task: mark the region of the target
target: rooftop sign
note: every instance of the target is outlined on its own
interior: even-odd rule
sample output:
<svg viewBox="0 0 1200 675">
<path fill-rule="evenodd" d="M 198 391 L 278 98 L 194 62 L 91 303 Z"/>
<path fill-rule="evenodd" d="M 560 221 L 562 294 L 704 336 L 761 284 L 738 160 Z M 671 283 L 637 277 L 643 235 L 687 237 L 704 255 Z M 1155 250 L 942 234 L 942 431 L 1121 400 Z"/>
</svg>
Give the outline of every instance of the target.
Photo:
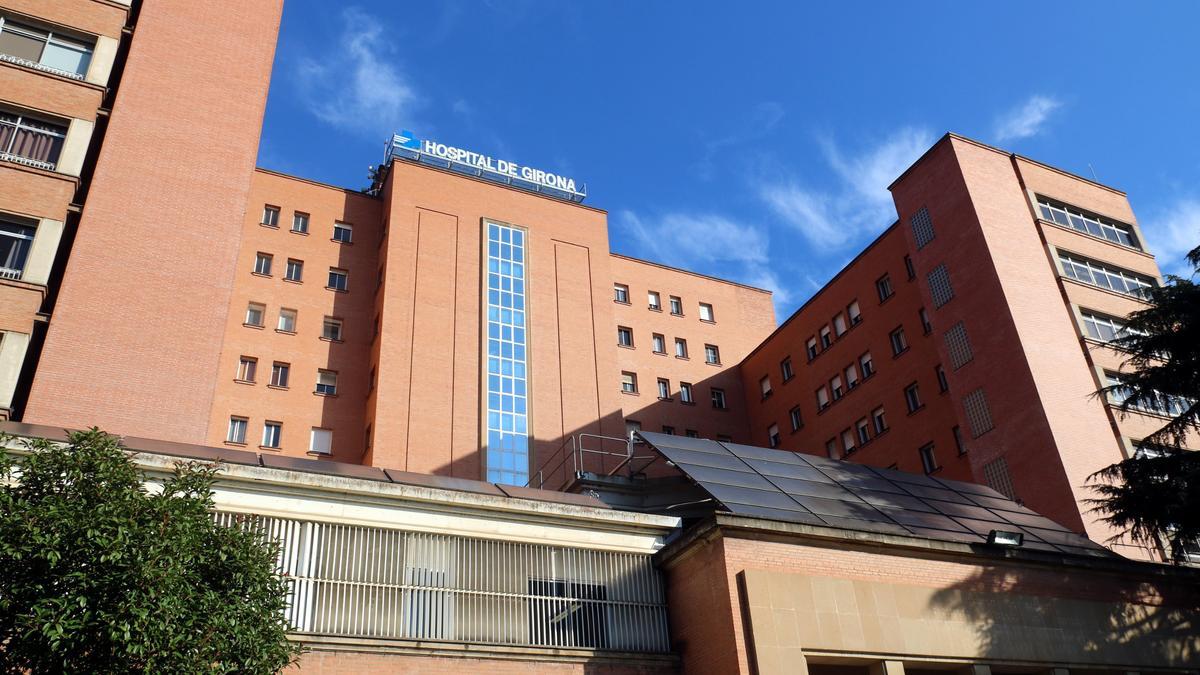
<svg viewBox="0 0 1200 675">
<path fill-rule="evenodd" d="M 573 178 L 558 175 L 550 172 L 448 145 L 432 140 L 419 140 L 412 132 L 405 130 L 393 135 L 385 151 L 385 161 L 396 157 L 442 167 L 458 172 L 575 202 L 582 202 L 586 195 L 586 186 L 578 185 Z"/>
</svg>

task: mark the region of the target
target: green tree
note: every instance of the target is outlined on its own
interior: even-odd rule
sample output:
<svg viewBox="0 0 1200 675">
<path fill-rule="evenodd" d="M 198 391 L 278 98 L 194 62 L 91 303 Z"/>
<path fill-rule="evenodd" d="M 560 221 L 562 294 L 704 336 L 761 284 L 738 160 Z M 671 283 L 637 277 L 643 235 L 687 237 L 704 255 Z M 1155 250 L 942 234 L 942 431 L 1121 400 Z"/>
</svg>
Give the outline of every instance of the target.
<svg viewBox="0 0 1200 675">
<path fill-rule="evenodd" d="M 0 450 L 0 642 L 0 673 L 274 673 L 296 660 L 298 647 L 286 639 L 285 605 L 286 581 L 275 573 L 277 545 L 251 526 L 223 527 L 213 520 L 211 490 L 217 470 L 216 466 L 181 462 L 159 491 L 147 491 L 144 476 L 115 437 L 95 429 L 71 434 L 66 445 L 40 440 L 27 442 L 28 453 L 16 455 Z"/>
<path fill-rule="evenodd" d="M 1170 275 L 1165 285 L 1149 290 L 1148 308 L 1130 314 L 1125 332 L 1111 344 L 1122 354 L 1129 373 L 1122 376 L 1122 383 L 1103 387 L 1097 394 L 1117 400 L 1122 414 L 1140 410 L 1152 410 L 1172 416 L 1169 422 L 1141 441 L 1146 453 L 1103 469 L 1092 476 L 1093 486 L 1101 496 L 1090 501 L 1105 520 L 1141 543 L 1152 546 L 1163 536 L 1176 561 L 1200 539 L 1200 454 L 1182 449 L 1188 433 L 1200 430 L 1200 285 L 1194 281 L 1195 272 L 1190 280 Z M 1186 257 L 1200 274 L 1200 246 Z"/>
</svg>

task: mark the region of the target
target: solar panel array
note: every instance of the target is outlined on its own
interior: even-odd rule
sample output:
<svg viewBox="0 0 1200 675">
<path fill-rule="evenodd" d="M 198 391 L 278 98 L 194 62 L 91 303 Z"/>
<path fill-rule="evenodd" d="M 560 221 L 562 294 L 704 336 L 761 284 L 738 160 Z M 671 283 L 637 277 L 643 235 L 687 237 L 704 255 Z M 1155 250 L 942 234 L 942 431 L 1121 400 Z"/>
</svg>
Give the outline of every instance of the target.
<svg viewBox="0 0 1200 675">
<path fill-rule="evenodd" d="M 1079 555 L 1110 556 L 1110 551 L 985 486 L 872 467 L 781 450 L 639 431 L 641 437 L 732 514 L 850 530 L 912 536 L 935 540 L 982 544 L 991 530 L 1024 533 L 1022 548 Z"/>
</svg>

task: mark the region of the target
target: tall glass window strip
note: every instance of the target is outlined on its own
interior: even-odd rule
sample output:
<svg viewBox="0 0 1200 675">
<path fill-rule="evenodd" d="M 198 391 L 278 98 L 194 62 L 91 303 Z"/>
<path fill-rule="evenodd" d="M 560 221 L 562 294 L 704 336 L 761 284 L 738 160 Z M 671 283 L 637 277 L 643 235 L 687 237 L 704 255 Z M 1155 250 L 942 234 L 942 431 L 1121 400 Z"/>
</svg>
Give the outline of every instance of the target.
<svg viewBox="0 0 1200 675">
<path fill-rule="evenodd" d="M 1039 197 L 1038 202 L 1040 214 L 1044 220 L 1129 247 L 1141 250 L 1130 226 L 1089 214 L 1074 208 Z"/>
<path fill-rule="evenodd" d="M 1157 286 L 1153 280 L 1129 271 L 1123 270 L 1065 253 L 1059 252 L 1059 259 L 1066 276 L 1086 284 L 1142 299 L 1147 298 L 1149 289 Z"/>
<path fill-rule="evenodd" d="M 487 280 L 486 299 L 487 341 L 486 464 L 488 481 L 516 485 L 527 484 L 529 476 L 529 440 L 528 429 L 525 240 L 525 232 L 518 228 L 487 222 Z"/>
</svg>

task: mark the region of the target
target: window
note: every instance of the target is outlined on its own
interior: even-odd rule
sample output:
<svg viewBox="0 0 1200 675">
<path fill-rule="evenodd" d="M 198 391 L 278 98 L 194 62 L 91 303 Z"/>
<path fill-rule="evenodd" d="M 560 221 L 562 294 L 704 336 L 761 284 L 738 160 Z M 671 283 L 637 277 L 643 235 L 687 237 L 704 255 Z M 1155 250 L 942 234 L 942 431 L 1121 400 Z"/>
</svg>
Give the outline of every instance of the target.
<svg viewBox="0 0 1200 675">
<path fill-rule="evenodd" d="M 716 437 L 716 441 L 724 443 L 730 443 L 734 440 L 731 436 L 723 434 L 718 434 Z"/>
<path fill-rule="evenodd" d="M 864 380 L 872 376 L 875 372 L 872 358 L 869 352 L 860 356 L 859 361 L 860 369 Z"/>
<path fill-rule="evenodd" d="M 841 375 L 836 375 L 830 381 L 830 387 L 834 401 L 839 400 L 843 397 L 844 393 L 843 385 Z"/>
<path fill-rule="evenodd" d="M 918 317 L 923 329 L 923 333 L 927 335 L 932 332 L 933 328 L 928 315 L 924 308 L 920 308 L 918 311 Z"/>
<path fill-rule="evenodd" d="M 893 295 L 894 293 L 889 275 L 885 275 L 876 280 L 876 286 L 880 302 L 885 301 Z"/>
<path fill-rule="evenodd" d="M 907 275 L 908 280 L 912 280 L 915 279 L 916 275 L 915 269 L 911 257 L 906 254 L 903 259 Z"/>
<path fill-rule="evenodd" d="M 0 220 L 0 278 L 21 279 L 29 251 L 36 233 L 35 227 L 5 220 Z"/>
<path fill-rule="evenodd" d="M 689 438 L 699 438 L 699 434 L 697 430 L 691 429 L 685 429 L 685 436 Z"/>
<path fill-rule="evenodd" d="M 768 444 L 770 448 L 775 448 L 779 447 L 781 440 L 777 424 L 771 424 L 768 428 L 767 432 L 768 440 Z"/>
<path fill-rule="evenodd" d="M 274 257 L 270 254 L 260 252 L 256 254 L 254 269 L 254 273 L 259 275 L 270 276 L 273 258 Z"/>
<path fill-rule="evenodd" d="M 670 400 L 670 385 L 669 380 L 660 378 L 657 380 L 658 394 L 658 398 L 661 400 Z"/>
<path fill-rule="evenodd" d="M 990 412 L 983 389 L 981 388 L 972 392 L 963 398 L 963 404 L 967 419 L 971 428 L 972 439 L 979 437 L 994 427 Z"/>
<path fill-rule="evenodd" d="M 1149 289 L 1156 287 L 1156 281 L 1132 272 L 1109 266 L 1066 253 L 1060 252 L 1059 257 L 1065 276 L 1089 285 L 1142 299 L 1148 297 Z"/>
<path fill-rule="evenodd" d="M 935 309 L 942 307 L 954 298 L 954 294 L 947 268 L 942 264 L 934 268 L 927 276 L 927 281 Z"/>
<path fill-rule="evenodd" d="M 85 76 L 92 57 L 92 45 L 45 30 L 12 21 L 6 18 L 0 18 L 0 60 L 10 61 L 33 66 L 41 70 L 48 70 L 75 79 L 81 79 Z"/>
<path fill-rule="evenodd" d="M 353 229 L 351 224 L 339 222 L 335 222 L 333 226 L 333 240 L 344 244 L 348 244 L 352 243 L 352 235 Z"/>
<path fill-rule="evenodd" d="M 944 370 L 940 364 L 934 367 L 939 386 L 939 391 L 944 394 L 949 389 L 947 377 Z"/>
<path fill-rule="evenodd" d="M 618 327 L 617 334 L 618 332 L 618 346 L 633 348 L 633 337 L 632 330 L 627 327 Z"/>
<path fill-rule="evenodd" d="M 327 287 L 333 290 L 340 291 L 347 291 L 348 283 L 348 274 L 346 270 L 337 268 L 330 268 L 329 271 Z"/>
<path fill-rule="evenodd" d="M 920 409 L 923 405 L 920 398 L 918 383 L 913 383 L 904 388 L 904 394 L 908 410 L 911 413 Z"/>
<path fill-rule="evenodd" d="M 627 285 L 621 284 L 614 284 L 614 301 L 623 304 L 629 304 L 629 290 Z"/>
<path fill-rule="evenodd" d="M 242 382 L 254 382 L 256 377 L 257 359 L 253 357 L 245 356 L 240 356 L 237 372 L 235 379 Z"/>
<path fill-rule="evenodd" d="M 789 410 L 789 419 L 792 431 L 796 431 L 803 427 L 803 423 L 800 408 L 796 406 Z"/>
<path fill-rule="evenodd" d="M 264 325 L 265 306 L 259 303 L 249 303 L 248 305 L 244 324 L 248 326 L 261 327 Z"/>
<path fill-rule="evenodd" d="M 819 332 L 822 350 L 828 349 L 832 343 L 832 336 L 830 328 L 827 324 L 821 328 Z"/>
<path fill-rule="evenodd" d="M 830 403 L 827 389 L 823 385 L 815 391 L 819 411 L 823 410 L 828 407 Z"/>
<path fill-rule="evenodd" d="M 856 299 L 847 306 L 847 314 L 849 318 L 851 326 L 855 326 L 862 322 L 862 316 L 858 301 Z"/>
<path fill-rule="evenodd" d="M 289 281 L 300 282 L 302 281 L 303 271 L 303 261 L 295 259 L 288 259 L 285 272 L 285 279 Z"/>
<path fill-rule="evenodd" d="M 835 333 L 839 338 L 847 332 L 847 325 L 844 316 L 840 313 L 835 315 L 832 320 Z"/>
<path fill-rule="evenodd" d="M 35 119 L 28 116 L 4 111 L 0 111 L 0 159 L 12 161 L 48 170 L 55 170 L 66 137 L 67 127 Z"/>
<path fill-rule="evenodd" d="M 1044 198 L 1039 196 L 1038 203 L 1042 219 L 1065 227 L 1069 227 L 1084 233 L 1132 248 L 1141 249 L 1130 226 L 1094 215 Z"/>
<path fill-rule="evenodd" d="M 341 341 L 342 337 L 342 331 L 343 323 L 341 319 L 326 316 L 323 321 L 322 332 L 322 338 L 333 341 Z"/>
<path fill-rule="evenodd" d="M 931 443 L 923 446 L 918 450 L 924 472 L 927 474 L 933 473 L 940 468 L 937 463 L 934 454 L 934 445 Z"/>
<path fill-rule="evenodd" d="M 884 408 L 882 406 L 873 410 L 871 416 L 875 436 L 885 433 L 889 428 L 886 421 L 886 416 Z"/>
<path fill-rule="evenodd" d="M 965 365 L 973 359 L 973 352 L 963 323 L 960 321 L 945 333 L 944 337 L 953 370 L 957 370 Z"/>
<path fill-rule="evenodd" d="M 681 382 L 680 385 L 680 398 L 681 402 L 688 404 L 694 403 L 692 388 L 691 383 Z"/>
<path fill-rule="evenodd" d="M 723 389 L 713 387 L 710 389 L 712 408 L 722 410 L 727 409 L 726 397 Z"/>
<path fill-rule="evenodd" d="M 265 205 L 263 211 L 261 223 L 263 225 L 271 227 L 278 227 L 278 223 L 280 212 L 279 207 Z"/>
<path fill-rule="evenodd" d="M 953 426 L 952 431 L 957 451 L 959 455 L 966 454 L 967 450 L 962 436 L 960 426 Z"/>
<path fill-rule="evenodd" d="M 1141 400 L 1130 406 L 1134 409 L 1149 413 L 1171 417 L 1175 417 L 1184 413 L 1192 404 L 1187 399 L 1177 396 L 1173 396 L 1154 391 L 1154 398 L 1150 400 Z M 1118 388 L 1108 394 L 1114 406 L 1120 406 L 1131 396 L 1131 392 L 1124 386 L 1124 379 L 1119 373 L 1105 372 L 1106 385 Z"/>
<path fill-rule="evenodd" d="M 675 435 L 675 428 L 672 426 L 664 425 L 662 428 L 662 433 L 668 435 Z"/>
<path fill-rule="evenodd" d="M 1081 314 L 1086 332 L 1088 337 L 1105 342 L 1109 342 L 1115 339 L 1125 337 L 1128 329 L 1123 321 L 1097 314 L 1084 310 Z"/>
<path fill-rule="evenodd" d="M 894 355 L 899 355 L 908 349 L 908 345 L 903 328 L 902 327 L 896 329 L 890 333 L 890 341 Z"/>
<path fill-rule="evenodd" d="M 782 381 L 785 382 L 789 381 L 794 377 L 794 373 L 790 357 L 781 361 L 780 366 Z"/>
<path fill-rule="evenodd" d="M 766 398 L 772 394 L 772 387 L 769 376 L 764 376 L 759 380 L 761 394 L 762 398 Z"/>
<path fill-rule="evenodd" d="M 842 446 L 846 455 L 852 454 L 856 449 L 856 444 L 854 434 L 851 429 L 844 429 L 841 433 Z"/>
<path fill-rule="evenodd" d="M 294 212 L 291 230 L 293 233 L 308 234 L 309 218 L 309 214 L 300 212 Z"/>
<path fill-rule="evenodd" d="M 231 416 L 229 422 L 227 433 L 227 443 L 245 444 L 246 434 L 248 423 L 247 418 L 235 416 Z"/>
<path fill-rule="evenodd" d="M 700 320 L 708 322 L 713 322 L 715 321 L 712 304 L 699 303 Z"/>
<path fill-rule="evenodd" d="M 670 309 L 670 313 L 674 315 L 681 316 L 683 315 L 682 304 L 681 298 L 676 296 L 669 296 Z"/>
<path fill-rule="evenodd" d="M 282 388 L 287 388 L 289 379 L 290 365 L 282 362 L 274 362 L 272 366 L 271 382 L 271 386 Z"/>
<path fill-rule="evenodd" d="M 652 334 L 652 349 L 655 354 L 665 354 L 665 339 L 663 335 L 655 333 L 656 334 Z"/>
<path fill-rule="evenodd" d="M 310 437 L 310 445 L 309 452 L 313 454 L 324 455 L 328 455 L 332 454 L 332 430 L 315 427 L 312 427 Z"/>
<path fill-rule="evenodd" d="M 839 459 L 840 455 L 836 438 L 831 438 L 826 442 L 825 447 L 828 457 L 832 459 Z"/>
<path fill-rule="evenodd" d="M 318 375 L 316 384 L 315 393 L 327 396 L 333 396 L 337 394 L 337 380 L 338 376 L 335 371 L 323 370 L 318 370 Z"/>
<path fill-rule="evenodd" d="M 909 219 L 912 229 L 917 250 L 921 250 L 935 238 L 935 233 L 932 221 L 926 207 L 922 207 Z"/>
<path fill-rule="evenodd" d="M 296 333 L 297 311 L 293 309 L 281 308 L 280 311 L 277 326 L 277 331 L 288 333 Z"/>
<path fill-rule="evenodd" d="M 847 391 L 855 388 L 859 383 L 857 370 L 853 364 L 851 364 L 844 369 L 844 373 L 846 380 Z"/>
<path fill-rule="evenodd" d="M 1006 496 L 1012 499 L 1016 500 L 1017 498 L 1005 458 L 1000 457 L 984 465 L 983 470 L 986 485 Z"/>
<path fill-rule="evenodd" d="M 675 355 L 679 358 L 687 358 L 688 356 L 686 340 L 681 338 L 675 338 Z"/>
<path fill-rule="evenodd" d="M 661 311 L 661 303 L 660 294 L 656 291 L 648 291 L 648 308 L 652 310 Z"/>
<path fill-rule="evenodd" d="M 269 421 L 264 424 L 262 443 L 262 447 L 267 448 L 272 448 L 276 449 L 280 447 L 281 437 L 282 423 L 278 422 Z"/>
<path fill-rule="evenodd" d="M 808 360 L 811 361 L 818 355 L 817 341 L 815 337 L 810 337 L 806 343 L 806 351 Z"/>
<path fill-rule="evenodd" d="M 637 377 L 636 373 L 626 371 L 622 371 L 621 376 L 621 391 L 625 393 L 632 394 L 638 393 L 637 382 Z"/>
<path fill-rule="evenodd" d="M 870 421 L 865 417 L 858 420 L 855 424 L 855 429 L 859 445 L 865 445 L 871 440 L 870 429 Z"/>
<path fill-rule="evenodd" d="M 370 370 L 369 374 L 368 387 L 368 393 L 374 390 L 376 386 L 376 368 L 373 366 Z"/>
<path fill-rule="evenodd" d="M 707 344 L 705 346 L 705 355 L 706 363 L 714 365 L 720 365 L 720 360 L 719 347 L 715 345 Z"/>
</svg>

